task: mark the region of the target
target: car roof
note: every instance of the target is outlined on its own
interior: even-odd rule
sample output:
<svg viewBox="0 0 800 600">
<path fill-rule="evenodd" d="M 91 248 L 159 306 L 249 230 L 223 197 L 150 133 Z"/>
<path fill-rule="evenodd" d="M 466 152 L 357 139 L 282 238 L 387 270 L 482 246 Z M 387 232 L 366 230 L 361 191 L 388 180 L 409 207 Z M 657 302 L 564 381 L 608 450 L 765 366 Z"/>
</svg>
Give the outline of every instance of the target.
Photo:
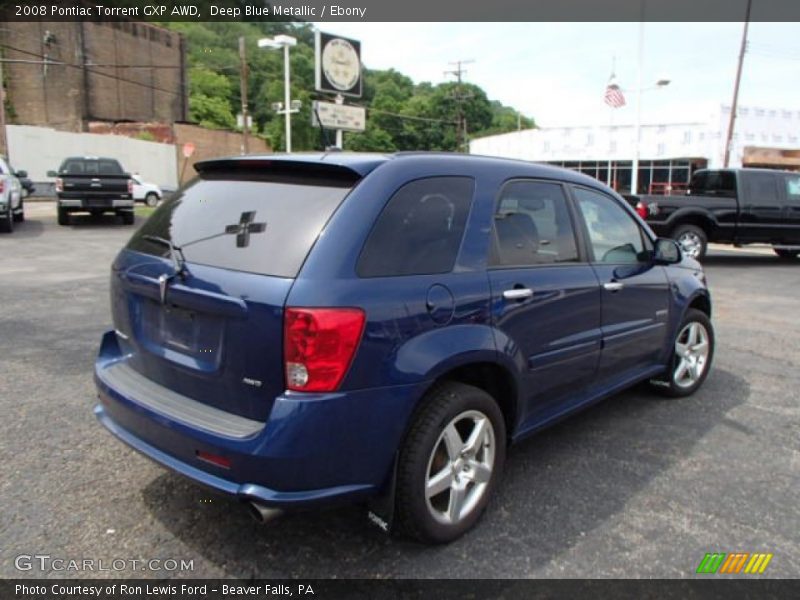
<svg viewBox="0 0 800 600">
<path fill-rule="evenodd" d="M 451 164 L 460 164 L 471 170 L 493 169 L 506 171 L 511 175 L 535 177 L 563 180 L 597 187 L 603 185 L 598 180 L 575 171 L 550 165 L 514 159 L 450 152 L 436 152 L 408 151 L 392 153 L 360 153 L 335 150 L 326 152 L 282 154 L 259 154 L 212 159 L 195 163 L 195 168 L 199 171 L 232 163 L 240 164 L 252 161 L 256 165 L 276 162 L 337 167 L 354 172 L 362 177 L 381 165 L 389 161 L 418 162 L 442 161 Z"/>
</svg>

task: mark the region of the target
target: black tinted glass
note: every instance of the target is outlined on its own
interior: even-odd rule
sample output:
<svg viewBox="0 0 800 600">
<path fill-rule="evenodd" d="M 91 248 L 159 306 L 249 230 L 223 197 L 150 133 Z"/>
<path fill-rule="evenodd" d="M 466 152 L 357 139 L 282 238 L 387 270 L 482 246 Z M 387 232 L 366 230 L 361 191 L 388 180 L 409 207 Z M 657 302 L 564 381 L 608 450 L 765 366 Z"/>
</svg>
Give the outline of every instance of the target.
<svg viewBox="0 0 800 600">
<path fill-rule="evenodd" d="M 168 257 L 169 248 L 146 238 L 153 235 L 168 240 L 181 248 L 186 262 L 283 277 L 295 277 L 323 227 L 352 186 L 352 182 L 301 180 L 294 178 L 248 179 L 237 174 L 213 173 L 213 179 L 197 179 L 162 204 L 131 239 L 127 247 L 132 250 Z"/>
<path fill-rule="evenodd" d="M 769 173 L 748 173 L 746 179 L 749 190 L 749 199 L 751 204 L 758 205 L 774 206 L 778 204 L 778 194 L 776 182 L 776 175 Z"/>
<path fill-rule="evenodd" d="M 465 177 L 436 177 L 410 182 L 398 190 L 386 205 L 373 228 L 360 255 L 357 270 L 359 276 L 368 277 L 444 273 L 453 269 L 463 235 L 473 195 L 473 179 Z"/>
<path fill-rule="evenodd" d="M 522 266 L 577 261 L 578 256 L 572 224 L 567 207 L 565 195 L 561 184 L 529 181 L 516 181 L 508 184 L 502 190 L 494 219 L 494 227 L 496 244 L 492 264 L 504 266 Z"/>
<path fill-rule="evenodd" d="M 77 158 L 73 159 L 66 159 L 60 168 L 60 172 L 69 175 L 81 175 L 85 174 L 92 175 L 122 175 L 124 172 L 120 165 L 116 160 L 110 159 L 86 159 Z"/>
</svg>

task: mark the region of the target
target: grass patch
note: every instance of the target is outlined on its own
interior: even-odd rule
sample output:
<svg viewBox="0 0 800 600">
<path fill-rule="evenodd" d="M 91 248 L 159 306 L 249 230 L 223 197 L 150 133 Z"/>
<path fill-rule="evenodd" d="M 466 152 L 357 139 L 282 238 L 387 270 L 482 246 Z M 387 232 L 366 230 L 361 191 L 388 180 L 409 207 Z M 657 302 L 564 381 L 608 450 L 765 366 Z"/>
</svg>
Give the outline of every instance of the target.
<svg viewBox="0 0 800 600">
<path fill-rule="evenodd" d="M 135 206 L 135 215 L 138 217 L 143 217 L 145 218 L 150 216 L 156 209 L 156 207 L 140 206 Z"/>
</svg>

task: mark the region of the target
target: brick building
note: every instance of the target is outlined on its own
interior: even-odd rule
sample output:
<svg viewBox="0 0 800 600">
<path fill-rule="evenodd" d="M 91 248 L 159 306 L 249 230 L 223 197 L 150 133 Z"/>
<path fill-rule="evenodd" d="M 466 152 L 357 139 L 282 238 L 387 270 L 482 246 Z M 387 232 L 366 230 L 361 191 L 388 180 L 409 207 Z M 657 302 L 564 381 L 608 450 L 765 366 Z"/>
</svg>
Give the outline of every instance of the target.
<svg viewBox="0 0 800 600">
<path fill-rule="evenodd" d="M 47 126 L 64 131 L 87 131 L 89 121 L 151 121 L 169 123 L 188 120 L 188 89 L 184 39 L 179 33 L 141 22 L 66 22 L 6 22 L 0 32 L 5 70 L 10 122 L 19 124 Z"/>
</svg>

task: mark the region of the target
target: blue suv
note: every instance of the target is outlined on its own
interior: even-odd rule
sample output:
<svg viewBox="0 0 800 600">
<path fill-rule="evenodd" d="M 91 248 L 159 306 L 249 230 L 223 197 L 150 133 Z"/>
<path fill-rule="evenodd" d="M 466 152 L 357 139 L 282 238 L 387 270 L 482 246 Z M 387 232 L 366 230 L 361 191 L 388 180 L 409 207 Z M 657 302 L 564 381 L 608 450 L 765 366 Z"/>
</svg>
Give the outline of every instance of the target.
<svg viewBox="0 0 800 600">
<path fill-rule="evenodd" d="M 670 396 L 685 396 L 697 390 L 709 372 L 714 348 L 710 298 L 701 266 L 670 240 L 658 239 L 621 197 L 593 179 L 574 172 L 524 162 L 451 154 L 402 153 L 388 156 L 330 153 L 322 155 L 248 156 L 199 162 L 195 179 L 159 207 L 115 258 L 110 279 L 114 329 L 104 335 L 95 368 L 99 421 L 117 437 L 155 461 L 199 483 L 247 502 L 255 516 L 265 521 L 283 511 L 348 502 L 368 502 L 372 521 L 424 541 L 446 543 L 475 525 L 498 484 L 508 445 L 582 408 L 644 380 Z"/>
</svg>

